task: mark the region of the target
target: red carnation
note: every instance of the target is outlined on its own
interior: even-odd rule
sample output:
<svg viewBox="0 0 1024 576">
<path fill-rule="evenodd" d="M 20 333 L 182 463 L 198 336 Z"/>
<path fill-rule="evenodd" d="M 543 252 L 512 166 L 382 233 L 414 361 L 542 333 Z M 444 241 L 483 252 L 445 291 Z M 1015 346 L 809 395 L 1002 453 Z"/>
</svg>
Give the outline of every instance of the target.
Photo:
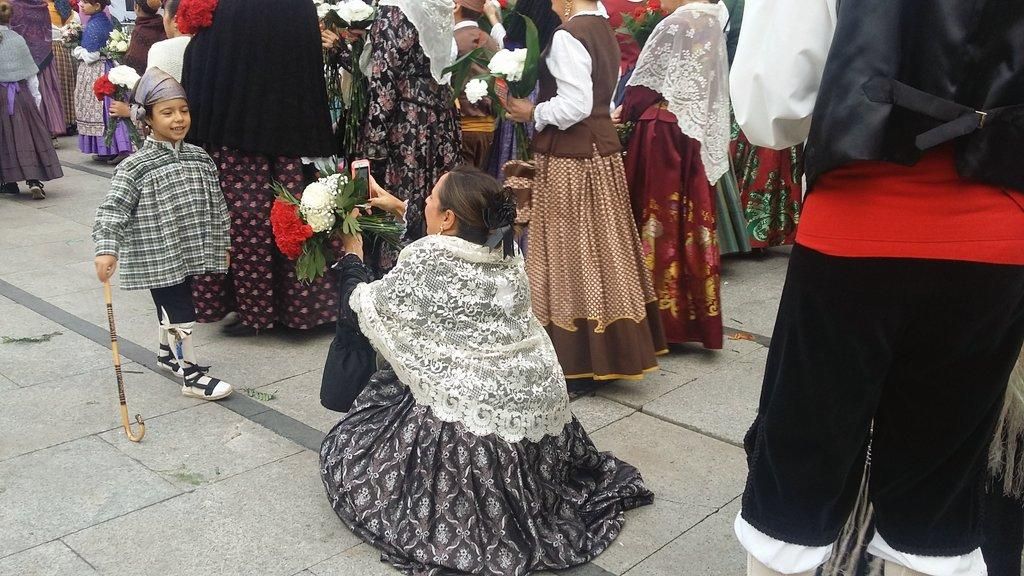
<svg viewBox="0 0 1024 576">
<path fill-rule="evenodd" d="M 187 35 L 192 35 L 212 25 L 213 16 L 218 4 L 218 0 L 181 0 L 175 19 L 176 25 L 181 33 Z"/>
<path fill-rule="evenodd" d="M 106 74 L 103 75 L 94 82 L 93 89 L 94 94 L 98 101 L 102 101 L 107 97 L 113 97 L 117 91 L 117 87 L 111 82 Z"/>
<path fill-rule="evenodd" d="M 649 0 L 648 5 L 649 9 L 654 12 L 661 12 L 662 8 L 661 0 Z"/>
<path fill-rule="evenodd" d="M 276 244 L 281 252 L 292 260 L 296 260 L 301 256 L 304 242 L 314 235 L 312 228 L 301 220 L 298 210 L 298 206 L 277 198 L 272 205 L 270 220 Z"/>
<path fill-rule="evenodd" d="M 642 19 L 645 15 L 647 10 L 643 7 L 639 7 L 634 11 L 633 15 L 634 19 L 638 20 Z"/>
<path fill-rule="evenodd" d="M 80 8 L 78 0 L 70 0 L 70 2 L 69 3 L 74 12 L 79 12 Z"/>
<path fill-rule="evenodd" d="M 501 9 L 507 9 L 508 7 L 508 0 L 499 0 L 499 5 Z"/>
</svg>

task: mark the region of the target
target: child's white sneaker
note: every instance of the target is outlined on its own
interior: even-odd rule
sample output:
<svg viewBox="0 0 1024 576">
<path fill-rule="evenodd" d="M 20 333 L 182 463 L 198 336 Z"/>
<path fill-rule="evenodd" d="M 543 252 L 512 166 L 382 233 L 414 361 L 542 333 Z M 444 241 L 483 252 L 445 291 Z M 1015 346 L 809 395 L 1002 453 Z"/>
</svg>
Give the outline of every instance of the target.
<svg viewBox="0 0 1024 576">
<path fill-rule="evenodd" d="M 230 395 L 233 391 L 233 387 L 228 383 L 209 376 L 199 366 L 184 361 L 182 395 L 213 401 L 222 399 Z"/>
</svg>

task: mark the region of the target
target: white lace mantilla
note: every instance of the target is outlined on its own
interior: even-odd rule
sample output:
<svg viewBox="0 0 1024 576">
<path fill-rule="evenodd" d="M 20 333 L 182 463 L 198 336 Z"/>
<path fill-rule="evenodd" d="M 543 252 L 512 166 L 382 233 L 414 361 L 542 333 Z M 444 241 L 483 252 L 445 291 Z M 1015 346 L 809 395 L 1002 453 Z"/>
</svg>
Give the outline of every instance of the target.
<svg viewBox="0 0 1024 576">
<path fill-rule="evenodd" d="M 419 37 L 419 43 L 430 61 L 431 74 L 438 83 L 443 85 L 449 83 L 449 76 L 442 72 L 454 63 L 452 48 L 454 36 L 454 0 L 381 0 L 378 5 L 398 7 L 417 30 Z"/>
<path fill-rule="evenodd" d="M 564 376 L 549 337 L 532 312 L 528 282 L 522 256 L 504 259 L 501 253 L 451 236 L 428 236 L 409 245 L 401 252 L 396 267 L 381 280 L 357 287 L 350 299 L 350 307 L 357 314 L 361 330 L 409 388 L 419 404 L 430 407 L 438 418 L 448 422 L 461 422 L 472 433 L 483 436 L 495 434 L 507 442 L 539 441 L 546 435 L 558 435 L 571 419 Z"/>
<path fill-rule="evenodd" d="M 668 110 L 674 114 L 683 133 L 701 143 L 701 158 L 710 182 L 714 184 L 730 169 L 729 150 L 731 132 L 727 50 L 724 29 L 728 20 L 728 12 L 723 4 L 693 3 L 680 7 L 658 24 L 644 47 L 628 85 L 644 86 L 658 92 L 666 100 Z"/>
</svg>

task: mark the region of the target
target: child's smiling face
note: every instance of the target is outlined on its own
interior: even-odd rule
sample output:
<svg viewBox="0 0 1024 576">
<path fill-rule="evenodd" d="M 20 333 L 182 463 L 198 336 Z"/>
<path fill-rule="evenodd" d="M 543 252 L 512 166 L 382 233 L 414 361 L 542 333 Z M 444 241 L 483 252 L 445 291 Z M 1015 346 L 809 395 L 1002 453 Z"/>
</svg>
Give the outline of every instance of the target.
<svg viewBox="0 0 1024 576">
<path fill-rule="evenodd" d="M 151 106 L 151 112 L 147 117 L 147 121 L 151 128 L 153 137 L 158 140 L 173 143 L 181 142 L 186 136 L 190 128 L 191 120 L 187 101 L 182 98 L 159 102 Z"/>
</svg>

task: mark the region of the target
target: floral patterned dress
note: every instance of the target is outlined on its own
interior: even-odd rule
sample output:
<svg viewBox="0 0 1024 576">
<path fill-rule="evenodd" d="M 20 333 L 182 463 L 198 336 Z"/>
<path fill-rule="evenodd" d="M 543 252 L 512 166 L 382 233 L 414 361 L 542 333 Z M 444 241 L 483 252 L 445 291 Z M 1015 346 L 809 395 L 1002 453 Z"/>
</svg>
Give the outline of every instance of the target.
<svg viewBox="0 0 1024 576">
<path fill-rule="evenodd" d="M 373 42 L 369 90 L 369 110 L 364 133 L 367 156 L 376 163 L 375 173 L 383 174 L 383 185 L 398 197 L 409 201 L 407 214 L 407 240 L 414 240 L 425 235 L 424 204 L 434 185 L 441 176 L 459 163 L 461 158 L 461 131 L 453 106 L 451 87 L 437 83 L 431 75 L 430 61 L 420 46 L 418 31 L 397 6 L 380 6 L 378 16 L 369 32 Z"/>
<path fill-rule="evenodd" d="M 794 243 L 801 210 L 803 169 L 802 162 L 802 145 L 779 151 L 752 146 L 734 121 L 732 150 L 735 169 L 747 223 L 747 230 L 752 248 L 764 248 Z"/>
</svg>

